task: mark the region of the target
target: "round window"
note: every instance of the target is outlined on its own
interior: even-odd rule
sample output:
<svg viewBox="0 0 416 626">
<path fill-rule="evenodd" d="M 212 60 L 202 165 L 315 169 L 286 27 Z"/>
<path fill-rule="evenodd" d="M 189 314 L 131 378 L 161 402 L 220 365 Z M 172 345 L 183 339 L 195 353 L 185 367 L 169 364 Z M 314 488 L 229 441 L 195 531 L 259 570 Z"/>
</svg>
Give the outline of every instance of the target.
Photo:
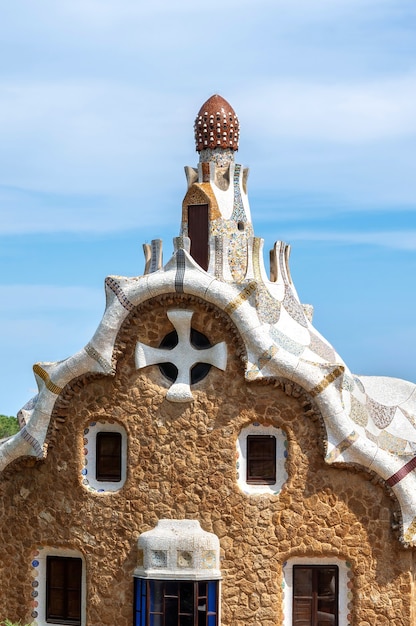
<svg viewBox="0 0 416 626">
<path fill-rule="evenodd" d="M 191 369 L 190 376 L 190 384 L 194 384 L 200 381 L 207 376 L 211 368 L 210 364 L 201 361 L 196 363 Z M 211 347 L 211 344 L 207 337 L 193 328 L 191 328 L 190 337 L 190 343 L 195 349 L 203 351 L 203 350 Z M 169 362 L 159 364 L 159 368 L 162 373 L 169 381 L 174 382 L 176 381 L 178 374 L 178 370 L 175 364 Z M 178 336 L 176 330 L 174 330 L 166 335 L 160 344 L 160 348 L 171 350 L 178 344 Z"/>
</svg>

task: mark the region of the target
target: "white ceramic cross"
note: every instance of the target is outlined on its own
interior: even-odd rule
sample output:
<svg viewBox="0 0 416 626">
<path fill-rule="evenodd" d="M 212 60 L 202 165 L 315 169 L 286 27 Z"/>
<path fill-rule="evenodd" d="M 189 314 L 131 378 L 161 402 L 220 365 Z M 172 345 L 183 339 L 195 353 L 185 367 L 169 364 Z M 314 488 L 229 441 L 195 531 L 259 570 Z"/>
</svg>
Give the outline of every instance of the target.
<svg viewBox="0 0 416 626">
<path fill-rule="evenodd" d="M 192 367 L 197 363 L 203 363 L 212 365 L 225 371 L 227 360 L 227 350 L 226 343 L 222 342 L 208 348 L 198 349 L 192 345 L 190 339 L 193 310 L 168 310 L 167 315 L 178 335 L 178 343 L 173 349 L 155 348 L 146 345 L 140 342 L 137 343 L 135 353 L 135 363 L 137 369 L 152 365 L 164 363 L 173 363 L 178 371 L 177 378 L 168 391 L 166 398 L 172 402 L 185 402 L 193 399 L 190 387 L 190 375 Z"/>
</svg>

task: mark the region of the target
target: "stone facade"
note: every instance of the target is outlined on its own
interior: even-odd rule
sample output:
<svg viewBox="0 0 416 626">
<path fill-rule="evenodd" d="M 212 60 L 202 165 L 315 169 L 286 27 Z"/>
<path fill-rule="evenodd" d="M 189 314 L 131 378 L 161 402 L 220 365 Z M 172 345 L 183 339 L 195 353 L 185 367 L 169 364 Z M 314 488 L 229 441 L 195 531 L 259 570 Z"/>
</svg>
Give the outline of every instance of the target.
<svg viewBox="0 0 416 626">
<path fill-rule="evenodd" d="M 246 385 L 241 357 L 245 350 L 232 323 L 225 324 L 221 312 L 187 297 L 173 297 L 160 303 L 157 298 L 132 312 L 120 331 L 116 346 L 119 356 L 115 378 L 83 377 L 69 385 L 56 405 L 51 422 L 52 435 L 47 458 L 33 467 L 33 461 L 22 460 L 2 474 L 2 500 L 1 562 L 9 564 L 1 569 L 2 615 L 29 621 L 36 602 L 32 562 L 38 557 L 39 547 L 70 548 L 81 552 L 86 562 L 87 622 L 88 626 L 132 624 L 133 572 L 137 564 L 137 540 L 142 532 L 152 529 L 161 518 L 195 519 L 220 538 L 222 582 L 222 622 L 224 626 L 273 625 L 283 623 L 283 564 L 293 557 L 331 557 L 348 562 L 351 574 L 348 624 L 412 625 L 413 553 L 401 547 L 392 528 L 394 506 L 382 486 L 362 473 L 326 465 L 319 445 L 321 423 L 302 389 L 273 381 Z M 194 310 L 194 325 L 215 341 L 227 341 L 229 355 L 226 385 L 222 372 L 213 368 L 204 382 L 198 383 L 191 406 L 166 402 L 163 391 L 168 384 L 157 366 L 138 371 L 134 364 L 134 350 L 137 340 L 157 346 L 171 327 L 165 311 L 171 306 Z M 279 495 L 246 496 L 237 486 L 236 441 L 241 429 L 254 422 L 277 426 L 287 432 L 288 450 L 286 463 L 289 479 Z M 125 485 L 118 493 L 93 493 L 83 483 L 81 469 L 84 462 L 84 431 L 94 421 L 122 423 L 128 434 L 128 473 Z"/>
<path fill-rule="evenodd" d="M 355 377 L 332 348 L 311 325 L 311 308 L 300 303 L 290 278 L 287 247 L 278 243 L 272 255 L 271 280 L 267 279 L 261 257 L 261 241 L 253 237 L 249 213 L 236 186 L 229 198 L 211 190 L 217 167 L 213 159 L 211 176 L 197 183 L 198 172 L 188 178 L 190 203 L 207 202 L 211 221 L 209 268 L 203 271 L 190 256 L 187 224 L 183 222 L 173 258 L 162 268 L 160 241 L 146 247 L 146 275 L 135 278 L 110 277 L 106 280 L 107 308 L 98 330 L 84 350 L 62 363 L 40 363 L 34 367 L 40 394 L 20 411 L 21 432 L 0 445 L 0 618 L 45 625 L 45 564 L 47 555 L 68 555 L 82 559 L 82 626 L 127 626 L 133 624 L 134 576 L 148 575 L 139 544 L 158 526 L 181 534 L 180 520 L 194 520 L 219 540 L 220 561 L 215 563 L 215 577 L 221 576 L 220 601 L 222 626 L 292 626 L 292 564 L 330 564 L 339 566 L 339 626 L 410 626 L 416 622 L 415 551 L 414 441 L 413 437 L 415 386 L 404 381 L 376 382 Z M 240 437 L 256 428 L 278 434 L 278 480 L 269 490 L 243 489 Z M 123 481 L 100 491 L 93 479 L 92 432 L 112 428 L 123 435 Z M 201 362 L 211 364 L 208 374 L 195 384 L 180 372 L 180 383 L 169 380 L 161 365 L 168 359 L 162 342 L 176 329 L 179 342 L 185 342 L 172 358 L 176 365 L 190 367 L 186 317 L 194 330 L 209 340 L 209 348 L 201 349 Z M 243 251 L 229 256 L 228 238 L 235 237 Z M 176 576 L 186 576 L 186 571 L 178 560 Z M 220 213 L 221 228 L 215 228 Z"/>
</svg>

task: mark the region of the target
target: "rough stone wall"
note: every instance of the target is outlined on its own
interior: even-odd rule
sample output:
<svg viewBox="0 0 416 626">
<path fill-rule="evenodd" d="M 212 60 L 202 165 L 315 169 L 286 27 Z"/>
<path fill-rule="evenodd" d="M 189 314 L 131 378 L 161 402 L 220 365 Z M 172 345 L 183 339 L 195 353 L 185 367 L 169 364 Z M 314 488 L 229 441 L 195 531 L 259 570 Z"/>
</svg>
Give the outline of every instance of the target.
<svg viewBox="0 0 416 626">
<path fill-rule="evenodd" d="M 335 557 L 351 562 L 352 579 L 351 625 L 410 626 L 413 582 L 413 553 L 401 547 L 391 528 L 393 503 L 381 486 L 359 471 L 327 466 L 322 459 L 319 422 L 312 418 L 304 397 L 291 387 L 284 390 L 271 384 L 245 383 L 241 358 L 242 344 L 230 323 L 225 327 L 223 315 L 190 298 L 160 299 L 133 312 L 120 333 L 116 351 L 118 359 L 116 376 L 79 380 L 65 390 L 55 409 L 48 455 L 44 462 L 22 461 L 6 471 L 0 481 L 0 618 L 29 621 L 36 600 L 32 596 L 31 562 L 38 546 L 74 548 L 84 554 L 87 571 L 87 626 L 131 626 L 133 610 L 133 572 L 137 559 L 137 537 L 144 531 L 152 529 L 160 518 L 198 519 L 205 530 L 216 533 L 220 540 L 222 557 L 222 624 L 226 626 L 275 625 L 283 622 L 282 564 L 292 557 Z M 207 378 L 193 387 L 194 403 L 172 404 L 163 399 L 169 383 L 155 366 L 138 371 L 134 365 L 134 348 L 137 340 L 156 347 L 172 328 L 166 316 L 166 307 L 181 306 L 196 311 L 191 324 L 210 338 L 211 342 L 226 341 L 228 345 L 227 373 L 212 368 Z M 254 421 L 283 428 L 288 436 L 287 484 L 279 496 L 246 496 L 236 486 L 236 439 L 241 429 Z M 126 483 L 118 493 L 109 494 L 91 493 L 82 485 L 83 433 L 92 420 L 113 420 L 123 425 L 128 434 L 128 466 Z"/>
</svg>

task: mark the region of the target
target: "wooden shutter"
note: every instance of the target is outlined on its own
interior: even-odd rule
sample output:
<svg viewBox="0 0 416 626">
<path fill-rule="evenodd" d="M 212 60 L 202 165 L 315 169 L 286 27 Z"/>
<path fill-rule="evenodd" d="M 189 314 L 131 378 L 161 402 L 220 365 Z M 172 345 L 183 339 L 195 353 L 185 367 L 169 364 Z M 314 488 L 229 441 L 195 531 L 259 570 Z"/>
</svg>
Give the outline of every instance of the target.
<svg viewBox="0 0 416 626">
<path fill-rule="evenodd" d="M 57 623 L 66 623 L 78 626 L 81 624 L 81 593 L 82 571 L 82 560 L 78 558 L 47 556 L 46 607 L 46 618 L 48 622 Z"/>
<path fill-rule="evenodd" d="M 276 481 L 276 439 L 274 436 L 262 435 L 249 435 L 247 438 L 247 474 L 246 479 L 247 483 L 260 484 L 274 484 Z"/>
<path fill-rule="evenodd" d="M 190 251 L 191 255 L 195 260 L 204 270 L 208 270 L 208 261 L 209 257 L 208 250 L 208 239 L 209 235 L 208 220 L 208 204 L 203 204 L 199 205 L 188 205 L 188 232 L 191 242 L 191 246 Z"/>
<path fill-rule="evenodd" d="M 293 570 L 293 626 L 338 626 L 338 567 L 330 565 L 294 565 Z"/>
<path fill-rule="evenodd" d="M 103 431 L 97 433 L 96 444 L 96 479 L 99 481 L 108 481 L 117 482 L 121 480 L 121 451 L 122 438 L 120 432 L 111 432 Z"/>
</svg>

